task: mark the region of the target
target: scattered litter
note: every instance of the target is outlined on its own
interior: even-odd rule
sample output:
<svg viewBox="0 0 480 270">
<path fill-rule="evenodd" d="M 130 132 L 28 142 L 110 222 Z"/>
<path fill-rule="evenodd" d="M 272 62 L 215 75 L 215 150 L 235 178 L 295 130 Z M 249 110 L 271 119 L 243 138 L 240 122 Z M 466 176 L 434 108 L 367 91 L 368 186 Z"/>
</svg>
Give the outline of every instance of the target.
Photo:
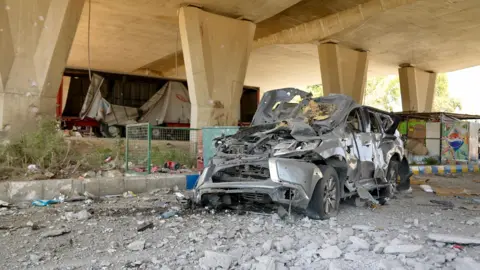
<svg viewBox="0 0 480 270">
<path fill-rule="evenodd" d="M 140 251 L 144 249 L 145 247 L 145 241 L 143 240 L 138 240 L 131 243 L 127 246 L 127 249 L 134 251 Z"/>
<path fill-rule="evenodd" d="M 32 203 L 32 205 L 37 206 L 43 207 L 44 206 L 48 206 L 48 205 L 60 203 L 60 201 L 55 199 L 51 199 L 53 200 L 34 200 Z"/>
<path fill-rule="evenodd" d="M 114 159 L 110 156 L 109 156 L 103 161 L 106 163 L 108 163 L 112 161 Z"/>
<path fill-rule="evenodd" d="M 471 244 L 480 245 L 480 238 L 476 238 L 472 237 L 457 235 L 446 234 L 430 233 L 427 237 L 431 240 L 439 242 L 448 243 L 460 244 L 464 244 L 466 245 Z"/>
<path fill-rule="evenodd" d="M 37 165 L 33 164 L 31 164 L 27 166 L 28 171 L 31 172 L 39 172 L 40 170 Z"/>
<path fill-rule="evenodd" d="M 453 249 L 462 250 L 464 249 L 464 247 L 460 245 L 456 244 L 452 245 L 452 247 Z"/>
<path fill-rule="evenodd" d="M 41 236 L 42 238 L 55 237 L 70 233 L 71 231 L 70 229 L 66 228 L 60 228 L 62 229 L 58 229 L 47 231 L 41 234 Z"/>
<path fill-rule="evenodd" d="M 9 203 L 2 200 L 0 200 L 0 207 L 7 207 L 7 208 L 11 206 Z"/>
<path fill-rule="evenodd" d="M 178 211 L 170 210 L 168 211 L 167 211 L 161 214 L 160 217 L 164 219 L 167 219 L 175 216 L 178 215 Z"/>
<path fill-rule="evenodd" d="M 65 202 L 72 202 L 85 201 L 86 199 L 86 197 L 82 196 L 73 196 L 68 198 L 67 199 L 66 197 Z"/>
<path fill-rule="evenodd" d="M 420 185 L 420 188 L 424 191 L 428 193 L 433 193 L 434 191 L 431 186 L 427 185 Z"/>
<path fill-rule="evenodd" d="M 145 231 L 145 230 L 153 228 L 154 226 L 152 222 L 148 222 L 148 223 L 143 224 L 137 228 L 137 231 L 140 232 Z"/>
<path fill-rule="evenodd" d="M 124 198 L 129 198 L 136 197 L 137 195 L 131 191 L 126 191 L 128 192 L 124 192 L 123 195 Z"/>
<path fill-rule="evenodd" d="M 370 202 L 374 205 L 378 205 L 379 203 L 370 193 L 369 191 L 362 187 L 359 187 L 357 190 L 359 197 L 366 200 Z"/>
<path fill-rule="evenodd" d="M 453 208 L 455 205 L 452 203 L 454 202 L 442 200 L 430 200 L 431 203 L 437 204 L 451 208 Z"/>
</svg>

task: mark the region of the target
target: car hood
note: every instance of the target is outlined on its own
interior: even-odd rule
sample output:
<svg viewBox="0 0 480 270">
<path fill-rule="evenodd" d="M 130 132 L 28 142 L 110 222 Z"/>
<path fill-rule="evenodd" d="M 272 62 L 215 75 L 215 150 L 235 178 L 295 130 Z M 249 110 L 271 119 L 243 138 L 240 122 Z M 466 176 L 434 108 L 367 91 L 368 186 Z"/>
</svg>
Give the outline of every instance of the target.
<svg viewBox="0 0 480 270">
<path fill-rule="evenodd" d="M 330 129 L 335 127 L 344 120 L 352 109 L 359 106 L 350 96 L 332 94 L 324 97 L 312 98 L 310 93 L 294 88 L 285 88 L 281 89 L 273 90 L 264 93 L 253 119 L 251 125 L 254 126 L 266 124 L 278 123 L 284 121 L 292 122 L 292 120 L 299 121 L 309 122 L 317 131 L 319 127 Z M 314 116 L 312 121 L 306 121 L 307 116 L 302 114 L 303 109 L 313 104 L 333 104 L 335 108 L 326 120 L 316 120 Z M 299 96 L 301 100 L 294 102 L 294 98 Z"/>
</svg>

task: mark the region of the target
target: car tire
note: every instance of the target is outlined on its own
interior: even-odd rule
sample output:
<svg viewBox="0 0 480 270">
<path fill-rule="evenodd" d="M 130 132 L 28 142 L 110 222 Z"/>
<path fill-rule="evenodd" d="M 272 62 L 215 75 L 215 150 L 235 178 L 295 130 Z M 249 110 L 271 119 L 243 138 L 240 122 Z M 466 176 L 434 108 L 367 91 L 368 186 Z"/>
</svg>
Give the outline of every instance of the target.
<svg viewBox="0 0 480 270">
<path fill-rule="evenodd" d="M 399 183 L 399 173 L 400 163 L 397 159 L 391 159 L 387 168 L 387 173 L 386 178 L 388 186 L 384 188 L 383 189 L 382 195 L 379 199 L 380 204 L 385 204 L 389 199 L 393 198 L 397 190 L 397 186 Z"/>
<path fill-rule="evenodd" d="M 310 218 L 315 219 L 328 219 L 337 215 L 338 213 L 340 203 L 341 191 L 340 180 L 336 171 L 332 166 L 324 165 L 319 165 L 320 169 L 323 175 L 322 179 L 318 181 L 313 192 L 309 205 L 307 209 L 307 214 Z"/>
</svg>

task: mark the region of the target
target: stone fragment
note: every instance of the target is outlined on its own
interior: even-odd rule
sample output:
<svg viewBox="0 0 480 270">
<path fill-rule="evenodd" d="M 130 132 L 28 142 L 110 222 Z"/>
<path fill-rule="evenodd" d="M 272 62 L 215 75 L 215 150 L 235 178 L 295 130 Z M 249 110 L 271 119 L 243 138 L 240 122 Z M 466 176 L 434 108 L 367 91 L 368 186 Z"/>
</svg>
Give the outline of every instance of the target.
<svg viewBox="0 0 480 270">
<path fill-rule="evenodd" d="M 127 249 L 134 251 L 140 251 L 144 249 L 145 247 L 145 240 L 138 240 L 131 243 L 127 246 Z"/>
<path fill-rule="evenodd" d="M 205 256 L 201 258 L 200 258 L 199 262 L 200 266 L 209 269 L 215 269 L 219 267 L 223 269 L 229 269 L 230 267 L 233 263 L 235 258 L 234 257 L 224 253 L 207 250 L 206 250 L 204 254 Z"/>
<path fill-rule="evenodd" d="M 431 240 L 440 242 L 447 243 L 466 244 L 464 245 L 473 244 L 480 245 L 480 238 L 469 237 L 465 236 L 457 235 L 446 234 L 430 233 L 427 237 Z"/>
<path fill-rule="evenodd" d="M 375 228 L 371 226 L 365 225 L 354 225 L 351 227 L 355 230 L 366 231 L 373 231 Z"/>
<path fill-rule="evenodd" d="M 392 254 L 409 253 L 413 253 L 418 251 L 422 249 L 424 247 L 421 245 L 411 245 L 405 244 L 407 245 L 392 245 L 385 247 L 384 252 L 386 254 Z"/>
<path fill-rule="evenodd" d="M 321 258 L 326 259 L 333 259 L 338 258 L 342 255 L 342 251 L 336 246 L 330 246 L 320 250 L 319 254 Z"/>
<path fill-rule="evenodd" d="M 45 238 L 50 237 L 55 237 L 70 233 L 71 231 L 70 229 L 66 228 L 62 228 L 60 229 L 56 229 L 48 231 L 45 232 L 41 234 L 41 237 Z"/>
<path fill-rule="evenodd" d="M 370 246 L 370 244 L 365 240 L 355 236 L 350 236 L 349 239 L 352 243 L 353 247 L 357 249 L 358 250 L 368 250 Z"/>
</svg>

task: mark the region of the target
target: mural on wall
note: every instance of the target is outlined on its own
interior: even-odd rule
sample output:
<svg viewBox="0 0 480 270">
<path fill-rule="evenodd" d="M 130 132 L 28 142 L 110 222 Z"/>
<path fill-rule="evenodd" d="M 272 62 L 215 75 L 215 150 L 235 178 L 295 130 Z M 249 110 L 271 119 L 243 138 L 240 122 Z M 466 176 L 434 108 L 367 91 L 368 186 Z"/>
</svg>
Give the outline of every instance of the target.
<svg viewBox="0 0 480 270">
<path fill-rule="evenodd" d="M 468 126 L 468 122 L 453 122 L 451 123 L 444 123 L 442 129 L 442 161 L 468 160 L 468 153 L 469 145 L 468 138 L 469 140 Z"/>
</svg>

